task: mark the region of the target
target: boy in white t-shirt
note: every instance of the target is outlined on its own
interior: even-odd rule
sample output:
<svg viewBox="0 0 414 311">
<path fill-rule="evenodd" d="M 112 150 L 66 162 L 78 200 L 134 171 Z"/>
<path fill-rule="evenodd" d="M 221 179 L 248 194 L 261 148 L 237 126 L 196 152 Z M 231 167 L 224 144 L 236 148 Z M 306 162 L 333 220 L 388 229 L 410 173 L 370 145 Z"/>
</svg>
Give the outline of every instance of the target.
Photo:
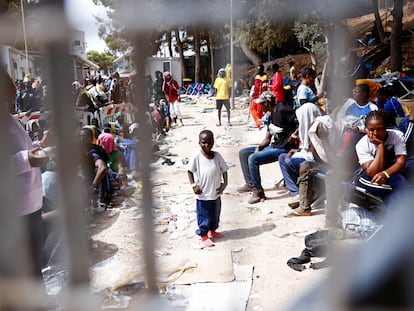
<svg viewBox="0 0 414 311">
<path fill-rule="evenodd" d="M 221 196 L 228 183 L 228 174 L 227 176 L 228 167 L 221 154 L 212 150 L 214 143 L 214 134 L 209 130 L 202 130 L 199 135 L 199 144 L 201 148 L 190 160 L 188 166 L 188 177 L 194 192 L 197 196 L 196 203 L 198 228 L 195 233 L 200 236 L 204 246 L 209 247 L 214 246 L 214 242 L 209 238 L 219 238 L 223 235 L 215 230 L 219 227 L 220 214 L 221 210 Z"/>
</svg>

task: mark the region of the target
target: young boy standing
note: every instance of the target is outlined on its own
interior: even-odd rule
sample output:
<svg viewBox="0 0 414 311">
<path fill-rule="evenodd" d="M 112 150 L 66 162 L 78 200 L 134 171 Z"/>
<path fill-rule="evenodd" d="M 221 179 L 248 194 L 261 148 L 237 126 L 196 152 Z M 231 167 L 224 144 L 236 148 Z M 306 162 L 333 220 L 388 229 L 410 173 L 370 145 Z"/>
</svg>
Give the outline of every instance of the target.
<svg viewBox="0 0 414 311">
<path fill-rule="evenodd" d="M 197 196 L 196 204 L 198 229 L 196 230 L 196 234 L 201 236 L 201 240 L 205 247 L 209 247 L 214 246 L 214 242 L 209 237 L 220 238 L 221 234 L 215 230 L 219 227 L 219 221 L 221 209 L 221 196 L 228 183 L 228 174 L 227 176 L 228 167 L 221 154 L 212 150 L 214 143 L 214 134 L 209 130 L 202 130 L 199 135 L 199 144 L 202 149 L 193 156 L 188 165 L 188 177 L 194 192 Z"/>
</svg>

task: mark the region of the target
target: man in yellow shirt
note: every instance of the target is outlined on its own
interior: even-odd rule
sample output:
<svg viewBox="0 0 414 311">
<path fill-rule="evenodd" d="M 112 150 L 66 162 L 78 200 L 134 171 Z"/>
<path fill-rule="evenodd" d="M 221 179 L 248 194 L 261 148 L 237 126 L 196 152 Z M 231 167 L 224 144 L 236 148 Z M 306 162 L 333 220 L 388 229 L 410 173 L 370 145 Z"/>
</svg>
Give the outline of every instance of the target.
<svg viewBox="0 0 414 311">
<path fill-rule="evenodd" d="M 218 110 L 218 122 L 217 126 L 221 126 L 221 111 L 224 104 L 227 112 L 228 124 L 231 127 L 230 118 L 230 103 L 229 99 L 230 95 L 231 81 L 230 79 L 226 77 L 226 72 L 224 68 L 220 68 L 218 71 L 218 75 L 214 82 L 213 88 L 215 88 L 216 96 L 216 107 Z"/>
</svg>

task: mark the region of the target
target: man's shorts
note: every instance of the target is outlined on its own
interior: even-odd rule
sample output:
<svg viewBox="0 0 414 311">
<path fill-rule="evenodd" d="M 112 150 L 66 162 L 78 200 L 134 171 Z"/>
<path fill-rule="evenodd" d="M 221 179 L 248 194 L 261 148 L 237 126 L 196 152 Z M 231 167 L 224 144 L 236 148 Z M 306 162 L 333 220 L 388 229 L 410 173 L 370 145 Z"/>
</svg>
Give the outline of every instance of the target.
<svg viewBox="0 0 414 311">
<path fill-rule="evenodd" d="M 230 103 L 229 99 L 224 99 L 222 100 L 216 100 L 216 107 L 217 109 L 221 109 L 223 105 L 224 105 L 227 110 L 230 110 Z"/>
</svg>

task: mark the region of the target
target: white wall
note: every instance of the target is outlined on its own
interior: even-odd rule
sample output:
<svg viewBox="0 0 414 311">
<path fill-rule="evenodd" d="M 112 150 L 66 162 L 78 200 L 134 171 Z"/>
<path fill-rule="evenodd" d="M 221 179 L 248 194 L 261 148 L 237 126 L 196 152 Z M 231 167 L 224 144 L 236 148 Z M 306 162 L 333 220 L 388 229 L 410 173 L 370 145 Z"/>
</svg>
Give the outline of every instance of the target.
<svg viewBox="0 0 414 311">
<path fill-rule="evenodd" d="M 150 57 L 149 59 L 148 57 L 145 65 L 145 69 L 146 75 L 150 75 L 153 80 L 155 77 L 155 71 L 160 70 L 158 71 L 164 72 L 163 64 L 165 63 L 169 63 L 170 65 L 170 71 L 174 79 L 176 79 L 180 86 L 182 82 L 181 79 L 181 67 L 180 60 L 178 57 L 172 58 L 154 57 Z"/>
<path fill-rule="evenodd" d="M 29 73 L 33 75 L 34 69 L 34 63 L 33 58 L 29 56 L 29 72 L 27 72 L 26 67 L 26 57 L 24 52 L 20 51 L 9 46 L 4 46 L 0 45 L 1 59 L 1 64 L 7 71 L 13 80 L 13 81 L 17 79 L 22 80 L 25 74 Z"/>
</svg>

